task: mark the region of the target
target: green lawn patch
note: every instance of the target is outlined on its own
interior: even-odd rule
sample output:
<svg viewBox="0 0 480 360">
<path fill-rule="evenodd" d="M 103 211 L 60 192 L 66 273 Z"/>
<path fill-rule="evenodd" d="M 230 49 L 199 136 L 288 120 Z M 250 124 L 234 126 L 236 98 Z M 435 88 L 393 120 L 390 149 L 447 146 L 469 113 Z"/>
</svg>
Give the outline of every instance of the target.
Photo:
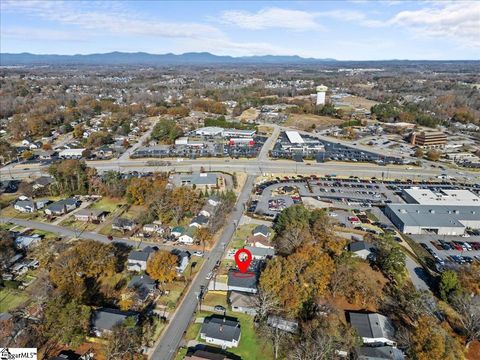
<svg viewBox="0 0 480 360">
<path fill-rule="evenodd" d="M 243 224 L 245 225 L 240 225 L 236 230 L 233 236 L 232 240 L 229 245 L 229 249 L 237 249 L 243 247 L 245 244 L 246 240 L 251 234 L 253 230 L 257 225 L 255 224 Z"/>
<path fill-rule="evenodd" d="M 216 293 L 212 291 L 209 291 L 205 296 L 202 302 L 202 305 L 213 306 L 220 305 L 226 307 L 224 308 L 228 308 L 227 299 L 227 295 L 219 293 Z"/>
<path fill-rule="evenodd" d="M 165 290 L 168 290 L 170 294 L 161 296 L 158 301 L 158 304 L 166 306 L 170 310 L 175 309 L 182 294 L 187 284 L 182 281 L 175 281 L 165 285 Z"/>
<path fill-rule="evenodd" d="M 126 203 L 121 199 L 118 199 L 106 197 L 103 197 L 103 198 L 96 202 L 91 205 L 90 208 L 105 211 L 111 213 L 113 213 L 123 205 Z"/>
<path fill-rule="evenodd" d="M 28 296 L 22 291 L 11 289 L 2 289 L 0 292 L 0 312 L 6 312 L 12 309 L 14 309 L 25 303 L 28 299 Z"/>
</svg>

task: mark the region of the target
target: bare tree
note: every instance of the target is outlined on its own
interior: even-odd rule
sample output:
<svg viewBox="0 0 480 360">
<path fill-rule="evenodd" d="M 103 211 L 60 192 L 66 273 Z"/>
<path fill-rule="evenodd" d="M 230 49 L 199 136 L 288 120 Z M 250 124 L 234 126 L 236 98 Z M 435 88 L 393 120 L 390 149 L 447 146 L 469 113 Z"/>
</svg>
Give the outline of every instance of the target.
<svg viewBox="0 0 480 360">
<path fill-rule="evenodd" d="M 471 341 L 480 340 L 480 300 L 475 299 L 469 295 L 465 294 L 462 294 L 457 296 L 453 299 L 452 304 L 455 309 L 459 315 L 459 319 L 464 333 L 466 338 L 466 344 L 467 348 Z"/>
</svg>

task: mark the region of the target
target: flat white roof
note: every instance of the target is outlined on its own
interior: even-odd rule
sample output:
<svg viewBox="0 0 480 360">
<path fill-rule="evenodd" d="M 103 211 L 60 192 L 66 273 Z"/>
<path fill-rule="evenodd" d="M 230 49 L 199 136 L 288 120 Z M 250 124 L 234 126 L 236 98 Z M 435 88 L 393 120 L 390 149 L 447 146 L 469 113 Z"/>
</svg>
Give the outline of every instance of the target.
<svg viewBox="0 0 480 360">
<path fill-rule="evenodd" d="M 83 148 L 79 148 L 81 149 L 66 149 L 59 152 L 59 156 L 77 155 L 82 155 L 82 153 L 87 149 Z"/>
<path fill-rule="evenodd" d="M 438 192 L 434 192 L 428 189 L 411 188 L 402 190 L 407 194 L 414 199 L 417 204 L 426 205 L 460 205 L 471 206 L 476 205 L 480 206 L 480 197 L 468 190 L 449 190 L 445 189 Z"/>
<path fill-rule="evenodd" d="M 287 136 L 290 143 L 298 143 L 303 144 L 304 142 L 304 141 L 300 134 L 296 131 L 286 131 L 286 136 Z"/>
</svg>

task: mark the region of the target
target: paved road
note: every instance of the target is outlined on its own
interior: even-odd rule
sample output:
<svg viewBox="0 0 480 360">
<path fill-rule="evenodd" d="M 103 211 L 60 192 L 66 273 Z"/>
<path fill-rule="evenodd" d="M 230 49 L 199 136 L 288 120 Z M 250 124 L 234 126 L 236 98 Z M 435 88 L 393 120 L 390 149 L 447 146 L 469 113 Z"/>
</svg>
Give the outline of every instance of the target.
<svg viewBox="0 0 480 360">
<path fill-rule="evenodd" d="M 142 135 L 134 145 L 126 150 L 118 159 L 120 161 L 128 160 L 131 154 L 137 149 L 142 146 L 145 140 L 150 137 L 150 135 L 156 123 L 156 121 L 152 121 L 148 130 L 143 134 Z"/>
<path fill-rule="evenodd" d="M 25 220 L 13 218 L 0 217 L 0 223 L 12 223 L 26 228 L 30 228 L 50 232 L 65 237 L 75 237 L 85 239 L 89 239 L 105 243 L 111 243 L 108 237 L 94 232 L 86 231 L 83 232 L 52 224 L 29 220 Z M 156 246 L 162 249 L 170 250 L 174 248 L 179 248 L 187 250 L 191 250 L 190 248 L 183 246 L 179 246 L 165 245 L 156 243 L 142 242 L 122 238 L 114 237 L 112 241 L 122 243 L 137 248 L 143 248 L 147 246 Z"/>
<path fill-rule="evenodd" d="M 221 259 L 225 250 L 233 235 L 236 226 L 239 222 L 242 216 L 244 209 L 244 205 L 247 201 L 253 188 L 253 184 L 255 177 L 254 175 L 249 175 L 243 188 L 239 196 L 236 207 L 227 220 L 227 224 L 223 231 L 220 238 L 211 251 L 209 256 L 197 276 L 193 281 L 182 303 L 178 306 L 176 311 L 160 339 L 151 352 L 149 358 L 157 360 L 169 360 L 173 358 L 180 343 L 194 313 L 197 307 L 197 297 L 201 285 L 206 287 L 208 283 L 206 276 L 209 272 L 213 270 L 215 263 Z"/>
<path fill-rule="evenodd" d="M 407 253 L 405 265 L 410 276 L 412 282 L 417 291 L 430 290 L 428 283 L 430 276 L 424 268 L 420 265 L 418 265 Z"/>
</svg>

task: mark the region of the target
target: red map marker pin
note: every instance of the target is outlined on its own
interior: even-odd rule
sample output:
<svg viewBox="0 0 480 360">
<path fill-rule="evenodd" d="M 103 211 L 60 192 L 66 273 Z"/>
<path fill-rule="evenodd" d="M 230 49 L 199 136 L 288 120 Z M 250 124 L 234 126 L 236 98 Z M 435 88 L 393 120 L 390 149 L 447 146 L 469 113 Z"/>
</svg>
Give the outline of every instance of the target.
<svg viewBox="0 0 480 360">
<path fill-rule="evenodd" d="M 238 268 L 242 273 L 246 273 L 249 266 L 252 260 L 252 255 L 250 251 L 246 249 L 242 248 L 235 253 L 234 258 Z"/>
</svg>

